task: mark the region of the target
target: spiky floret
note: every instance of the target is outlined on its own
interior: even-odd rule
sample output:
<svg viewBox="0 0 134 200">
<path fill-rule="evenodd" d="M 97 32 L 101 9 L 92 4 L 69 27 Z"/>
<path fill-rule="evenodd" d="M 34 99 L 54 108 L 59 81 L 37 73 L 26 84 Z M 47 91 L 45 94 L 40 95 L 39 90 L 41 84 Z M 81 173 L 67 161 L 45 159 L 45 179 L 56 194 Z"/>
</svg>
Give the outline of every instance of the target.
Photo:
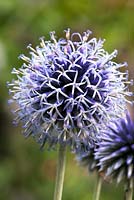
<svg viewBox="0 0 134 200">
<path fill-rule="evenodd" d="M 120 116 L 126 107 L 126 103 L 125 94 L 129 95 L 127 88 L 127 72 L 120 72 L 119 68 L 123 67 L 127 63 L 119 64 L 111 60 L 118 55 L 116 49 L 111 55 L 103 49 L 103 40 L 94 38 L 89 39 L 90 31 L 84 32 L 82 36 L 78 33 L 73 33 L 71 36 L 69 28 L 66 32 L 66 38 L 57 41 L 54 32 L 50 32 L 51 40 L 46 42 L 42 37 L 40 45 L 33 49 L 30 44 L 30 58 L 23 55 L 19 56 L 24 62 L 23 66 L 19 69 L 13 69 L 13 74 L 16 74 L 17 79 L 10 83 L 9 82 L 10 91 L 12 95 L 12 100 L 18 104 L 16 123 L 17 122 L 21 121 L 24 127 L 24 135 L 28 136 L 31 135 L 35 137 L 44 145 L 47 141 L 50 145 L 54 145 L 58 143 L 68 144 L 73 146 L 77 146 L 77 142 L 86 144 L 95 139 L 95 133 L 97 134 L 98 127 L 103 121 L 107 122 L 112 116 Z"/>
<path fill-rule="evenodd" d="M 110 177 L 112 179 L 116 179 L 118 183 L 122 180 L 126 180 L 125 181 L 129 180 L 134 177 L 134 122 L 131 118 L 129 113 L 127 113 L 126 118 L 122 118 L 116 122 L 112 122 L 109 128 L 109 130 L 105 131 L 104 132 L 101 136 L 102 141 L 100 142 L 99 147 L 100 148 L 96 149 L 95 158 L 99 161 L 100 171 L 104 171 L 106 177 Z"/>
<path fill-rule="evenodd" d="M 83 152 L 81 147 L 81 150 L 77 152 L 76 157 L 76 161 L 77 159 L 78 163 L 84 167 L 87 167 L 90 173 L 91 172 L 97 170 L 98 170 L 99 167 L 97 165 L 97 160 L 95 158 L 95 154 L 94 156 L 95 150 L 95 148 L 98 148 L 94 146 L 96 145 L 90 145 L 89 144 L 88 149 L 84 150 L 83 148 Z"/>
</svg>

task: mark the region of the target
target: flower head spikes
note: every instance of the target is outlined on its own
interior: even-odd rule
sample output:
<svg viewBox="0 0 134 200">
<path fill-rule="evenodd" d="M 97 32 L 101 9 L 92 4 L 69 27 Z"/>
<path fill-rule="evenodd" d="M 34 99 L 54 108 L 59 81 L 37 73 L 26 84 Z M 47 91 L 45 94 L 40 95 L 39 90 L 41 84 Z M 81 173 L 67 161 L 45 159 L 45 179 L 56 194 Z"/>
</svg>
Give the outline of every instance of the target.
<svg viewBox="0 0 134 200">
<path fill-rule="evenodd" d="M 99 125 L 103 122 L 107 122 L 111 117 L 120 116 L 126 107 L 126 101 L 125 96 L 130 94 L 127 90 L 128 81 L 127 80 L 127 72 L 123 73 L 118 70 L 127 64 L 118 64 L 112 60 L 117 54 L 116 49 L 111 55 L 103 49 L 103 41 L 101 39 L 97 40 L 96 38 L 89 39 L 90 31 L 85 32 L 81 35 L 77 33 L 70 34 L 69 28 L 66 32 L 66 38 L 57 40 L 54 32 L 50 32 L 51 40 L 46 42 L 42 37 L 40 45 L 33 49 L 30 44 L 30 58 L 23 55 L 19 56 L 24 62 L 23 66 L 19 69 L 13 69 L 13 72 L 18 78 L 9 84 L 12 96 L 12 100 L 18 104 L 18 108 L 16 112 L 17 117 L 16 122 L 22 121 L 25 136 L 33 135 L 43 146 L 46 142 L 52 146 L 58 143 L 68 144 L 72 146 L 76 146 L 81 143 L 86 145 L 95 139 Z"/>
<path fill-rule="evenodd" d="M 91 172 L 95 170 L 98 170 L 99 168 L 97 165 L 97 160 L 95 158 L 95 154 L 94 156 L 95 150 L 95 145 L 90 145 L 86 151 L 83 149 L 83 151 L 79 151 L 76 156 L 77 161 L 81 164 L 79 165 L 85 166 L 83 167 L 88 167 L 89 172 Z"/>
<path fill-rule="evenodd" d="M 108 130 L 104 132 L 101 136 L 102 140 L 99 145 L 99 148 L 96 150 L 95 157 L 98 161 L 99 162 L 100 170 L 105 172 L 106 177 L 110 177 L 117 180 L 117 182 L 121 182 L 119 181 L 124 180 L 126 181 L 134 177 L 134 121 L 131 119 L 129 113 L 128 115 L 127 113 L 126 118 L 122 118 L 116 122 L 111 124 L 111 125 Z"/>
</svg>

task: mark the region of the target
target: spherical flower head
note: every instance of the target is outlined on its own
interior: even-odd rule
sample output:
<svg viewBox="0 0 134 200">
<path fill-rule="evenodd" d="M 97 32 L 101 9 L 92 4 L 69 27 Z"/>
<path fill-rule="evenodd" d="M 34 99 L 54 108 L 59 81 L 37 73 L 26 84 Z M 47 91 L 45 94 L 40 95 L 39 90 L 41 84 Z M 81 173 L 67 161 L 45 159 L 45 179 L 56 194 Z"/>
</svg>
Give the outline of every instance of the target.
<svg viewBox="0 0 134 200">
<path fill-rule="evenodd" d="M 51 146 L 55 146 L 58 143 L 77 147 L 77 144 L 89 144 L 91 140 L 95 140 L 95 136 L 98 130 L 99 124 L 105 121 L 105 123 L 113 116 L 120 116 L 124 111 L 126 103 L 125 95 L 130 93 L 127 90 L 127 72 L 124 73 L 119 71 L 119 68 L 125 66 L 127 63 L 119 64 L 111 60 L 117 55 L 116 49 L 111 55 L 103 49 L 103 41 L 101 39 L 97 40 L 96 38 L 89 39 L 90 31 L 85 32 L 81 35 L 77 33 L 70 34 L 69 28 L 66 32 L 66 38 L 57 40 L 54 32 L 50 32 L 51 40 L 46 42 L 42 37 L 40 45 L 33 49 L 29 44 L 30 54 L 30 58 L 23 55 L 19 56 L 25 62 L 20 69 L 13 69 L 13 73 L 16 74 L 17 79 L 12 81 L 9 85 L 12 96 L 12 100 L 17 103 L 18 107 L 15 114 L 17 115 L 16 122 L 21 122 L 23 125 L 25 137 L 26 136 L 32 135 L 40 142 L 43 147 L 46 142 Z"/>
<path fill-rule="evenodd" d="M 134 122 L 131 118 L 129 112 L 126 116 L 126 118 L 122 118 L 116 122 L 112 122 L 111 127 L 110 125 L 109 130 L 103 132 L 102 137 L 101 135 L 102 140 L 99 145 L 99 149 L 96 149 L 95 157 L 98 161 L 99 162 L 100 170 L 105 172 L 105 176 L 118 181 L 116 182 L 120 182 L 122 180 L 128 181 L 132 178 L 134 177 Z"/>
</svg>

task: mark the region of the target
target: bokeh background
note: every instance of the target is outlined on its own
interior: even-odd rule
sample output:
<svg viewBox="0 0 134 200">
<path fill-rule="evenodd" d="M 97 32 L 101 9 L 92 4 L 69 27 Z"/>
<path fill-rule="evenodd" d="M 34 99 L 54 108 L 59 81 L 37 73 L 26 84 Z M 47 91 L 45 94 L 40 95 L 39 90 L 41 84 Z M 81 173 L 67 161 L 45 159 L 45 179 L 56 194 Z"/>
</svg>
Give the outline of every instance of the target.
<svg viewBox="0 0 134 200">
<path fill-rule="evenodd" d="M 22 132 L 21 127 L 14 127 L 12 124 L 13 117 L 10 111 L 11 108 L 8 106 L 7 101 L 9 97 L 6 82 L 12 79 L 11 71 L 13 67 L 19 68 L 22 63 L 18 58 L 19 54 L 23 53 L 27 55 L 28 53 L 26 46 L 31 42 L 35 47 L 39 42 L 39 37 L 43 36 L 47 39 L 49 39 L 49 32 L 55 30 L 58 37 L 64 37 L 64 30 L 70 27 L 73 32 L 77 31 L 82 32 L 88 29 L 93 30 L 93 36 L 106 39 L 105 45 L 105 49 L 111 52 L 115 49 L 119 50 L 117 61 L 122 62 L 127 61 L 130 74 L 130 79 L 134 77 L 134 0 L 55 0 L 0 0 L 0 200 L 51 200 L 53 197 L 57 151 L 47 151 L 49 150 L 40 151 L 39 146 L 32 138 L 25 139 L 20 132 Z M 89 175 L 87 170 L 79 166 L 75 160 L 75 157 L 68 152 L 67 159 L 67 163 L 64 187 L 63 196 L 63 200 L 88 200 L 92 199 L 93 190 L 96 182 L 96 177 L 94 173 Z M 106 181 L 103 186 L 101 196 L 101 200 L 108 200 L 123 199 L 123 189 L 122 185 L 117 187 L 116 184 L 110 184 Z"/>
</svg>

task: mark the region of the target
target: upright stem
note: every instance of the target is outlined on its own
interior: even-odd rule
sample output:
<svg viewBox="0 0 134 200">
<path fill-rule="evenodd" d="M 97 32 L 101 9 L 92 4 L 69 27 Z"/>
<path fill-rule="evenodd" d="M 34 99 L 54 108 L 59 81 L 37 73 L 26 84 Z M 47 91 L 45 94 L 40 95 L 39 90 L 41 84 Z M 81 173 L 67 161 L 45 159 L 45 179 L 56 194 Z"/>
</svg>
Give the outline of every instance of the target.
<svg viewBox="0 0 134 200">
<path fill-rule="evenodd" d="M 127 184 L 127 186 L 125 190 L 125 200 L 132 200 L 133 194 L 133 179 L 130 179 Z"/>
<path fill-rule="evenodd" d="M 57 169 L 56 180 L 55 185 L 54 200 L 61 200 L 62 198 L 63 185 L 64 179 L 65 170 L 66 158 L 66 147 L 62 145 L 60 145 L 59 148 L 58 156 Z"/>
<path fill-rule="evenodd" d="M 93 200 L 99 200 L 100 196 L 101 188 L 102 184 L 102 180 L 101 176 L 98 175 L 97 180 L 97 181 L 94 193 Z"/>
</svg>

